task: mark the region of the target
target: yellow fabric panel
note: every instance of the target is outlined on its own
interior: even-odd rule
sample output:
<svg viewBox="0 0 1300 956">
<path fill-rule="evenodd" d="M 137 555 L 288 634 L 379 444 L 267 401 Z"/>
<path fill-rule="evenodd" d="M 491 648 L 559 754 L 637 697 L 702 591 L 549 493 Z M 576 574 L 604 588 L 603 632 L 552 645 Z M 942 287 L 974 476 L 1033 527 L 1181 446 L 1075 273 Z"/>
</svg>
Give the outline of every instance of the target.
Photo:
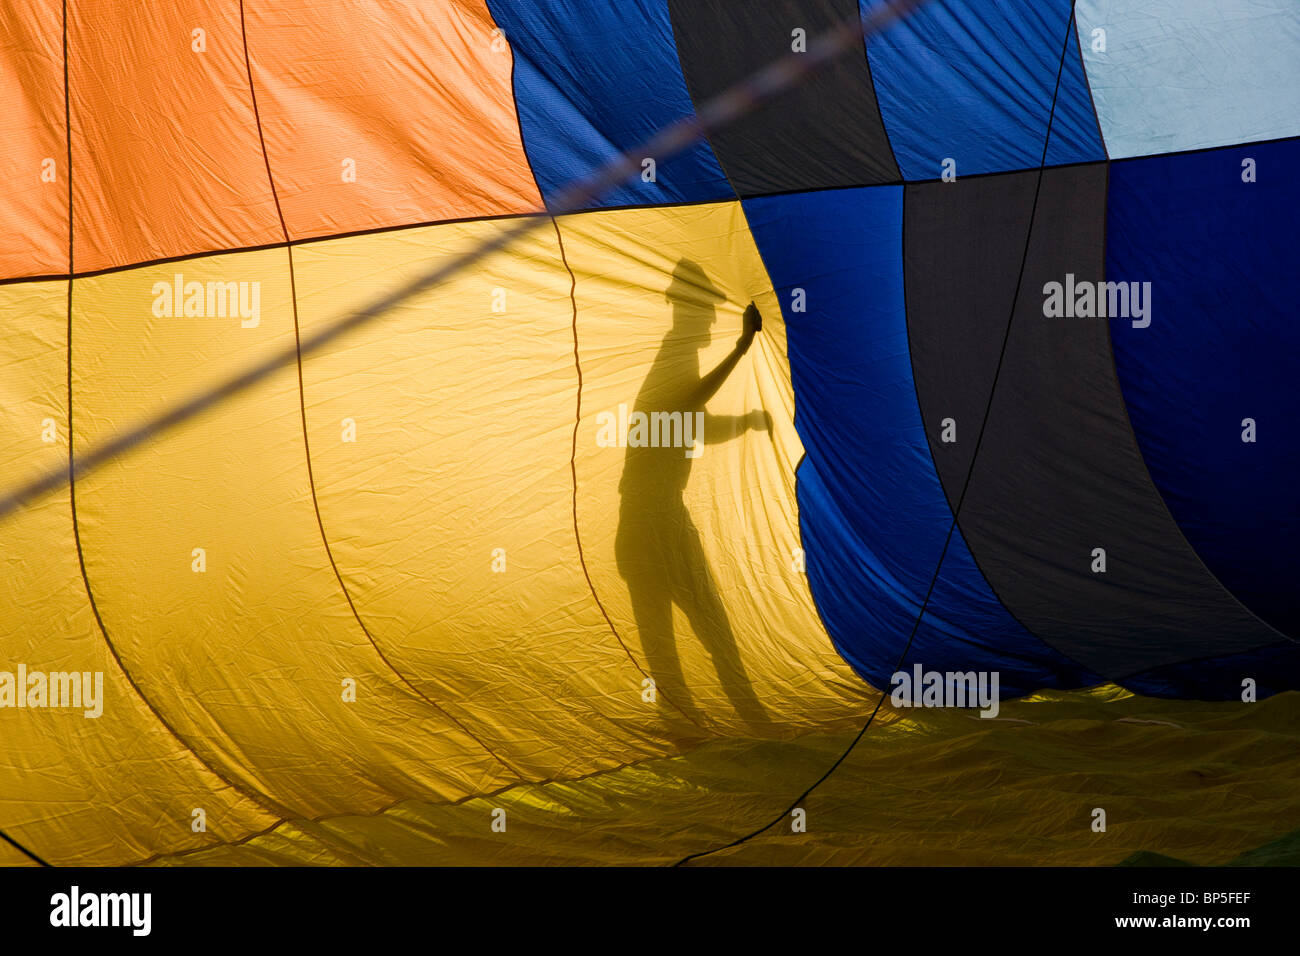
<svg viewBox="0 0 1300 956">
<path fill-rule="evenodd" d="M 296 370 L 287 369 L 262 386 L 77 483 L 86 570 L 108 634 L 144 693 L 202 758 L 239 785 L 298 815 L 374 810 L 412 792 L 454 797 L 504 783 L 502 767 L 442 712 L 412 691 L 385 665 L 352 616 L 322 544 L 309 489 Z M 197 259 L 76 281 L 72 339 L 74 424 L 77 442 L 89 444 L 293 341 L 287 250 L 276 249 Z M 246 283 L 250 317 L 155 315 L 159 293 L 179 275 L 184 283 Z M 356 702 L 344 701 L 343 681 L 356 681 Z M 251 317 L 253 288 L 260 289 L 256 326 Z M 206 570 L 196 572 L 195 549 L 203 549 Z"/>
<path fill-rule="evenodd" d="M 689 492 L 709 563 L 750 562 L 750 577 L 720 576 L 720 590 L 756 693 L 781 722 L 746 729 L 785 737 L 811 726 L 852 722 L 861 710 L 864 687 L 833 654 L 793 559 L 799 540 L 792 481 L 799 455 L 780 317 L 737 203 L 684 210 L 578 216 L 563 225 L 579 261 L 577 292 L 555 224 L 310 360 L 292 369 L 77 483 L 76 498 L 87 577 L 107 635 L 158 727 L 215 789 L 235 788 L 263 812 L 193 838 L 193 845 L 241 839 L 274 820 L 371 813 L 410 799 L 455 800 L 525 781 L 567 780 L 693 747 L 710 735 L 742 729 L 704 650 L 683 630 L 688 673 L 707 713 L 683 714 L 667 695 L 647 696 L 644 642 L 630 623 L 612 536 L 618 526 L 621 451 L 593 445 L 594 415 L 626 381 L 634 398 L 666 319 L 663 292 L 679 256 L 694 255 L 741 295 L 759 295 L 768 321 L 760 340 L 709 407 L 720 416 L 738 403 L 767 411 L 772 430 L 708 449 Z M 78 447 L 86 447 L 295 340 L 288 249 L 268 249 L 205 257 L 76 280 L 72 299 L 72 416 Z M 481 220 L 307 243 L 291 251 L 302 334 L 504 226 Z M 637 260 L 622 231 L 665 237 L 664 259 Z M 356 861 L 347 840 L 321 829 L 311 838 L 335 858 Z M 66 354 L 61 340 L 45 375 L 58 388 Z M 75 546 L 45 556 L 70 561 L 69 582 L 81 585 Z M 727 469 L 764 489 L 745 504 Z M 121 846 L 115 862 L 147 857 L 146 846 Z M 636 314 L 618 314 L 602 296 L 621 294 Z M 46 305 L 59 332 L 65 303 L 56 295 Z M 586 552 L 575 533 L 575 441 L 579 516 Z M 84 618 L 90 611 L 84 587 L 72 591 Z M 140 773 L 141 791 L 167 785 Z"/>
<path fill-rule="evenodd" d="M 138 697 L 115 662 L 95 622 L 78 563 L 69 496 L 66 489 L 0 521 L 0 671 L 16 675 L 20 664 L 30 673 L 102 674 L 101 716 L 85 717 L 87 707 L 0 708 L 0 828 L 53 864 L 110 864 L 235 839 L 273 824 L 277 818 L 230 789 L 172 736 Z M 0 314 L 22 319 L 6 322 L 0 336 L 0 407 L 0 483 L 7 488 L 67 460 L 66 281 L 0 286 Z M 31 862 L 6 844 L 1 844 L 0 864 Z M 193 833 L 191 813 L 198 807 L 207 813 L 207 832 Z"/>
<path fill-rule="evenodd" d="M 793 425 L 794 405 L 782 316 L 738 202 L 676 207 L 590 212 L 560 220 L 566 259 L 576 279 L 577 327 L 583 384 L 577 455 L 579 525 L 596 593 L 644 668 L 657 681 L 663 709 L 680 708 L 714 732 L 788 736 L 862 711 L 866 687 L 839 657 L 820 623 L 798 558 L 799 534 L 794 473 L 803 451 Z M 633 414 L 639 408 L 648 413 L 686 412 L 704 425 L 704 447 L 695 458 L 683 447 L 632 447 Z M 763 329 L 707 404 L 694 401 L 691 390 L 734 349 L 742 329 L 742 310 L 753 299 L 763 315 Z M 727 301 L 714 303 L 672 278 L 680 270 L 712 285 Z M 621 444 L 609 448 L 607 425 L 613 419 Z"/>
<path fill-rule="evenodd" d="M 891 711 L 887 703 L 872 729 L 845 763 L 805 802 L 807 833 L 792 833 L 787 822 L 735 849 L 702 858 L 696 865 L 1114 865 L 1140 851 L 1154 851 L 1204 865 L 1224 864 L 1297 828 L 1293 797 L 1300 783 L 1300 751 L 1291 730 L 1300 715 L 1300 695 L 1288 692 L 1253 705 L 1153 700 L 1101 688 L 1004 702 L 998 720 L 985 720 L 955 710 Z M 519 786 L 500 794 L 455 805 L 410 801 L 372 818 L 349 816 L 320 821 L 315 834 L 291 823 L 246 842 L 158 860 L 159 865 L 322 864 L 341 862 L 338 848 L 321 840 L 326 833 L 375 864 L 662 865 L 730 842 L 773 820 L 844 751 L 853 733 L 812 733 L 789 741 L 729 738 L 709 742 L 684 755 L 654 759 L 574 783 Z M 1107 832 L 1091 832 L 1092 808 L 1107 809 Z M 493 809 L 506 810 L 505 833 L 490 830 Z"/>
<path fill-rule="evenodd" d="M 555 228 L 549 222 L 518 245 L 405 305 L 304 367 L 309 436 L 324 526 L 359 615 L 397 669 L 460 719 L 522 778 L 567 777 L 673 749 L 704 734 L 688 722 L 642 701 L 641 675 L 601 617 L 582 572 L 574 531 L 571 459 L 577 399 L 570 278 L 562 263 Z M 311 243 L 294 249 L 300 315 L 304 334 L 502 228 L 499 222 L 479 221 Z M 346 422 L 355 423 L 355 441 L 345 441 Z"/>
</svg>

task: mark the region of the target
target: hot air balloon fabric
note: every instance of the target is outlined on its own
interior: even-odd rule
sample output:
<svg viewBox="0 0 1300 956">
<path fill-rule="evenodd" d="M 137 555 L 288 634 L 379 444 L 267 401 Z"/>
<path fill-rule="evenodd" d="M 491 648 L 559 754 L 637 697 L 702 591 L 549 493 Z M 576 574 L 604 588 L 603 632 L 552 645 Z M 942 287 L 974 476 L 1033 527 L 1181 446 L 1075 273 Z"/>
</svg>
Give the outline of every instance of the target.
<svg viewBox="0 0 1300 956">
<path fill-rule="evenodd" d="M 530 235 L 212 411 L 0 522 L 0 864 L 672 862 L 760 826 L 830 765 L 884 693 L 886 705 L 802 832 L 775 833 L 716 858 L 741 862 L 1116 862 L 1141 849 L 1221 863 L 1297 827 L 1295 724 L 1300 676 L 1296 214 L 1300 206 L 1300 6 L 1287 0 L 931 0 L 796 88 L 675 156 L 640 158 L 640 173 L 578 211 L 553 214 L 562 189 L 875 0 L 196 0 L 14 0 L 1 10 L 0 487 L 13 486 L 363 306 L 526 216 L 549 220 Z M 972 679 L 959 706 L 922 709 L 928 674 Z M 1089 829 L 1103 804 L 1112 828 Z"/>
</svg>

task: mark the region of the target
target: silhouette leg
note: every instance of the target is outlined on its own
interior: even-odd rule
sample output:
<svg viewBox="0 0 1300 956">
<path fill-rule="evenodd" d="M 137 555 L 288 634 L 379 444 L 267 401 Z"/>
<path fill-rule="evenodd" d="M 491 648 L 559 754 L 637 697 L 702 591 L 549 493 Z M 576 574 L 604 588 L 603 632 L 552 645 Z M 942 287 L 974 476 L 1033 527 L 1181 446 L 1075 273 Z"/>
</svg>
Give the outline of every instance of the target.
<svg viewBox="0 0 1300 956">
<path fill-rule="evenodd" d="M 679 540 L 678 574 L 674 595 L 685 611 L 692 626 L 713 661 L 721 686 L 742 720 L 751 725 L 770 724 L 770 718 L 758 698 L 745 670 L 725 608 L 718 593 L 696 529 L 688 518 Z"/>
<path fill-rule="evenodd" d="M 669 705 L 678 707 L 691 719 L 703 723 L 706 719 L 695 706 L 682 670 L 673 629 L 671 599 L 667 588 L 638 586 L 629 581 L 631 602 L 651 676 L 654 680 L 659 698 Z"/>
</svg>

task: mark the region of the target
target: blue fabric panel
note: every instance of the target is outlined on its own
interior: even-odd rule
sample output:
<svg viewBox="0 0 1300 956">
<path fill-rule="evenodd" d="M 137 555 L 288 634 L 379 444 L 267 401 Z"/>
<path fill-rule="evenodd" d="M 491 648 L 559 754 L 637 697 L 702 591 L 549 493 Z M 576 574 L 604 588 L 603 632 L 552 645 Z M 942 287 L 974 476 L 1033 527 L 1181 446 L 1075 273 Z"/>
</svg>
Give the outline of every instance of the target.
<svg viewBox="0 0 1300 956">
<path fill-rule="evenodd" d="M 870 683 L 886 688 L 919 612 L 954 519 L 932 461 L 913 382 L 904 309 L 902 257 L 902 187 L 884 186 L 756 198 L 743 202 L 750 225 L 786 315 L 789 353 L 796 399 L 796 424 L 807 453 L 799 469 L 798 502 L 810 584 L 824 623 L 842 656 Z M 906 661 L 933 670 L 998 670 L 1003 695 L 1021 694 L 1040 687 L 1076 686 L 1096 680 L 1024 630 L 991 592 L 958 529 L 953 536 L 929 605 Z M 804 291 L 806 311 L 792 311 L 796 288 Z"/>
<path fill-rule="evenodd" d="M 1105 142 L 1112 158 L 1196 149 L 1300 135 L 1300 4 L 1293 0 L 1079 0 L 1076 13 L 1084 60 Z"/>
<path fill-rule="evenodd" d="M 664 126 L 694 112 L 681 71 L 666 4 L 652 0 L 488 0 L 492 15 L 507 37 L 513 51 L 515 96 L 525 149 L 544 198 L 550 204 L 564 184 L 588 174 L 622 152 L 635 147 Z M 700 143 L 675 158 L 658 163 L 653 183 L 638 176 L 591 204 L 597 207 L 734 199 L 734 194 L 708 144 Z"/>
<path fill-rule="evenodd" d="M 1036 167 L 1042 162 L 1044 140 L 1059 68 L 1061 77 L 1048 152 L 1048 164 L 1064 164 L 1105 159 L 1074 31 L 1070 27 L 1070 0 L 933 0 L 868 43 L 868 56 L 878 102 L 899 165 L 906 181 L 939 178 L 945 158 L 955 159 L 957 176 Z M 864 11 L 875 5 L 876 0 L 860 0 Z M 1060 56 L 1069 36 L 1063 68 Z"/>
<path fill-rule="evenodd" d="M 1150 327 L 1135 328 L 1131 319 L 1111 318 L 1111 333 L 1117 367 L 1130 418 L 1151 475 L 1186 537 L 1210 570 L 1246 607 L 1290 637 L 1300 637 L 1300 390 L 1297 386 L 1300 327 L 1297 309 L 1296 213 L 1300 208 L 1300 139 L 1271 144 L 1120 162 L 1112 166 L 1109 190 L 1106 269 L 1108 280 L 1151 283 Z M 1255 419 L 1258 440 L 1244 443 L 1242 421 Z M 1257 182 L 1243 182 L 1243 160 L 1255 159 Z"/>
</svg>

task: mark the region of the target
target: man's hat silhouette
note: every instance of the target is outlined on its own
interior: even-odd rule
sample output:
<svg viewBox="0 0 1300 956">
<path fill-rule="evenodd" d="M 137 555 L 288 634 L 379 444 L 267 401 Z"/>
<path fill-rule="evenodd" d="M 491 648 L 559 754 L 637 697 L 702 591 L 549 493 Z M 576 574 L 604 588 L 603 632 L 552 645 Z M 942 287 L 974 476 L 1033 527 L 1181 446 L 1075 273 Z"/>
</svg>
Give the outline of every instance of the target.
<svg viewBox="0 0 1300 956">
<path fill-rule="evenodd" d="M 672 274 L 672 281 L 666 291 L 666 295 L 669 300 L 682 300 L 703 305 L 726 301 L 727 296 L 712 284 L 700 266 L 693 261 L 683 258 L 677 264 Z"/>
</svg>

